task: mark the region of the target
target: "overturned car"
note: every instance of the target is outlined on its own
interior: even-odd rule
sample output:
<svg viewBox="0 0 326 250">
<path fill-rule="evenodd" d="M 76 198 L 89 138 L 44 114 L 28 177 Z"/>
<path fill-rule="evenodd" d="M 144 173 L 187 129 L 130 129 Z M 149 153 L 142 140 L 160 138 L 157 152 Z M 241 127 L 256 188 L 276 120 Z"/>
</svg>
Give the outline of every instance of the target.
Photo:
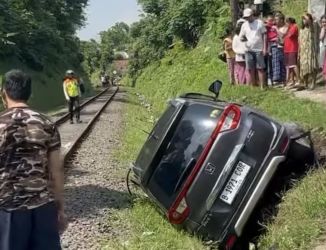
<svg viewBox="0 0 326 250">
<path fill-rule="evenodd" d="M 304 133 L 295 125 L 285 125 L 270 118 L 266 115 L 247 106 L 218 100 L 218 95 L 222 85 L 221 81 L 216 81 L 210 87 L 210 91 L 214 92 L 215 96 L 192 93 L 185 94 L 171 101 L 151 132 L 132 167 L 132 180 L 139 185 L 152 201 L 156 203 L 166 215 L 170 223 L 180 225 L 190 232 L 218 242 L 221 249 L 247 249 L 249 244 L 245 237 L 245 233 L 254 212 L 268 187 L 273 183 L 273 179 L 280 168 L 286 168 L 288 161 L 298 162 L 302 165 L 313 164 L 315 160 L 315 153 L 308 133 Z"/>
</svg>

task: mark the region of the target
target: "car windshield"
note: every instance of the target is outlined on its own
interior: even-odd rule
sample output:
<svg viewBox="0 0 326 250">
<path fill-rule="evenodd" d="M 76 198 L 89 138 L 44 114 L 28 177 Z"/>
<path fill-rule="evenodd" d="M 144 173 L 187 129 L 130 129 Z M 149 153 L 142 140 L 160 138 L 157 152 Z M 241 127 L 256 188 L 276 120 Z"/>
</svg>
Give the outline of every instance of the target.
<svg viewBox="0 0 326 250">
<path fill-rule="evenodd" d="M 136 166 L 142 169 L 142 171 L 146 170 L 149 166 L 153 160 L 154 156 L 155 156 L 157 151 L 160 146 L 169 127 L 173 118 L 177 108 L 173 105 L 169 105 L 168 107 L 162 115 L 158 122 L 156 124 L 144 145 L 136 161 Z"/>
<path fill-rule="evenodd" d="M 149 188 L 151 193 L 162 203 L 164 207 L 168 208 L 171 204 L 196 163 L 206 144 L 217 124 L 217 121 L 221 113 L 221 110 L 211 106 L 196 104 L 191 104 L 185 111 L 179 123 L 171 137 L 170 141 L 162 152 L 159 162 L 149 182 Z"/>
</svg>

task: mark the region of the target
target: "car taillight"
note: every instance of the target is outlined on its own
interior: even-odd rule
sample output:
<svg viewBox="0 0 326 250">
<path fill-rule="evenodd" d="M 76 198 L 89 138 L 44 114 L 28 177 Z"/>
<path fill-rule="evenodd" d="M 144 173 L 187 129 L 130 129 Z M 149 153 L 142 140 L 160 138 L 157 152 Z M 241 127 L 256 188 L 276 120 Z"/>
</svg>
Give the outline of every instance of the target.
<svg viewBox="0 0 326 250">
<path fill-rule="evenodd" d="M 237 128 L 238 125 L 240 120 L 241 113 L 239 108 L 235 105 L 231 105 L 227 107 L 223 113 L 218 125 L 219 128 L 215 131 L 215 136 L 213 132 L 213 134 L 215 137 L 216 138 L 218 133 Z"/>
<path fill-rule="evenodd" d="M 240 120 L 241 112 L 238 106 L 234 105 L 229 105 L 223 112 L 219 121 L 217 125 L 209 139 L 206 145 L 198 159 L 196 164 L 191 172 L 188 177 L 182 189 L 174 202 L 168 211 L 167 216 L 170 222 L 174 224 L 180 224 L 189 216 L 190 210 L 188 206 L 185 198 L 188 191 L 191 185 L 198 173 L 205 160 L 211 149 L 213 144 L 219 133 L 223 132 L 228 130 L 237 128 Z"/>
<path fill-rule="evenodd" d="M 173 212 L 171 212 L 168 214 L 169 218 L 169 221 L 174 224 L 178 224 L 182 223 L 182 222 L 188 215 L 190 211 L 185 199 L 185 197 L 184 196 L 178 204 L 175 204 L 175 208 Z"/>
<path fill-rule="evenodd" d="M 288 147 L 290 141 L 288 137 L 285 137 L 282 142 L 280 149 L 280 151 L 283 155 L 285 153 Z"/>
<path fill-rule="evenodd" d="M 223 124 L 222 129 L 221 127 L 221 132 L 224 131 L 236 128 L 239 122 L 239 118 L 237 110 L 230 109 L 228 113 Z"/>
<path fill-rule="evenodd" d="M 237 239 L 236 235 L 231 235 L 227 240 L 225 247 L 225 250 L 231 250 L 235 243 Z"/>
</svg>

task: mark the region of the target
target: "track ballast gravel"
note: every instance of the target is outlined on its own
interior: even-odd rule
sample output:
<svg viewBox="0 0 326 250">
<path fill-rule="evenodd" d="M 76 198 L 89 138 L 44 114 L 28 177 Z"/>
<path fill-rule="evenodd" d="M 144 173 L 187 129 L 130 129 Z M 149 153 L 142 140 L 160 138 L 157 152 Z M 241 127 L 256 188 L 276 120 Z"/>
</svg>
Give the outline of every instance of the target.
<svg viewBox="0 0 326 250">
<path fill-rule="evenodd" d="M 66 166 L 65 198 L 66 204 L 66 212 L 69 218 L 69 223 L 68 228 L 62 236 L 62 245 L 63 249 L 76 250 L 95 250 L 100 249 L 100 241 L 118 235 L 119 231 L 110 225 L 108 219 L 114 211 L 128 207 L 130 204 L 128 195 L 126 191 L 124 179 L 118 173 L 122 167 L 112 159 L 112 154 L 119 145 L 120 141 L 122 122 L 122 114 L 126 97 L 126 93 L 118 92 L 115 98 L 102 114 L 88 136 Z"/>
</svg>

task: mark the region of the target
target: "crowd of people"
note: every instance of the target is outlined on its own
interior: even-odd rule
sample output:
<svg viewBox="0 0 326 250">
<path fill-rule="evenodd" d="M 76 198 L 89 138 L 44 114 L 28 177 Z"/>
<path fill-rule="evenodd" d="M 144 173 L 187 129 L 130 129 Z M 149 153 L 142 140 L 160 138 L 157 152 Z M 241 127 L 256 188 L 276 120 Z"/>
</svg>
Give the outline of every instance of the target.
<svg viewBox="0 0 326 250">
<path fill-rule="evenodd" d="M 111 78 L 108 73 L 104 72 L 101 73 L 100 79 L 102 87 L 108 87 L 110 85 L 114 86 L 118 85 L 119 80 L 121 80 L 121 78 L 117 71 L 115 69 L 112 73 L 112 74 Z"/>
<path fill-rule="evenodd" d="M 258 86 L 264 88 L 267 86 L 278 86 L 288 88 L 306 88 L 310 85 L 316 82 L 317 75 L 321 70 L 326 83 L 326 15 L 322 16 L 317 25 L 311 14 L 305 13 L 301 18 L 301 28 L 293 17 L 287 17 L 279 11 L 269 15 L 263 19 L 253 10 L 249 8 L 243 10 L 242 16 L 237 22 L 233 30 L 228 30 L 223 42 L 224 51 L 223 55 L 228 66 L 229 80 L 231 84 Z"/>
</svg>

